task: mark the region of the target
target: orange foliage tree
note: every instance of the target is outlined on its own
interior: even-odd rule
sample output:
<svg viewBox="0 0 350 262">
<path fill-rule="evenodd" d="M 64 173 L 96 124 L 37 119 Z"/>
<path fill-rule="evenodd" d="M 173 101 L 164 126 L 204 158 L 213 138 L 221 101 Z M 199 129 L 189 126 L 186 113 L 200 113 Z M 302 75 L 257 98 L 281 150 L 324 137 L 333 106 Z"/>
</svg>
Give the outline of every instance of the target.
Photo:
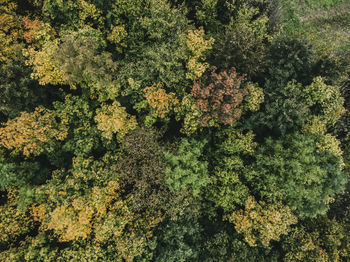
<svg viewBox="0 0 350 262">
<path fill-rule="evenodd" d="M 194 82 L 191 95 L 196 99 L 196 104 L 198 109 L 203 112 L 201 123 L 202 126 L 214 126 L 218 124 L 232 125 L 242 115 L 242 103 L 244 98 L 249 92 L 245 89 L 240 87 L 241 83 L 245 78 L 245 75 L 239 76 L 233 67 L 230 71 L 224 71 L 220 73 L 216 73 L 216 67 L 212 67 L 209 74 L 204 76 L 202 79 Z"/>
<path fill-rule="evenodd" d="M 20 116 L 7 122 L 0 130 L 0 145 L 10 150 L 14 150 L 14 152 L 21 152 L 24 156 L 28 157 L 31 155 L 38 155 L 43 152 L 45 148 L 45 144 L 49 142 L 53 139 L 60 141 L 64 140 L 67 135 L 66 131 L 59 127 L 53 115 L 49 111 L 42 108 L 36 108 L 33 113 L 22 112 Z"/>
</svg>

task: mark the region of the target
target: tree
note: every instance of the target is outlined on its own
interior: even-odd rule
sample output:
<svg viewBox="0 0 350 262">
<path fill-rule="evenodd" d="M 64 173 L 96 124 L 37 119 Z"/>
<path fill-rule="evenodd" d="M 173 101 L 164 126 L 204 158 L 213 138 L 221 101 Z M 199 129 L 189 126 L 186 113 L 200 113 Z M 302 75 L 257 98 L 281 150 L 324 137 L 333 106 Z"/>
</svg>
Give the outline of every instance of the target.
<svg viewBox="0 0 350 262">
<path fill-rule="evenodd" d="M 269 246 L 271 240 L 279 241 L 281 235 L 286 234 L 291 230 L 290 226 L 297 223 L 297 218 L 292 213 L 288 206 L 283 206 L 281 203 L 269 205 L 263 202 L 258 203 L 251 197 L 248 198 L 245 204 L 245 209 L 236 211 L 226 217 L 228 221 L 234 224 L 238 233 L 242 233 L 246 242 L 251 246 L 255 246 L 259 244 L 265 247 Z"/>
<path fill-rule="evenodd" d="M 277 140 L 268 137 L 264 144 L 258 147 L 256 155 L 256 162 L 254 163 L 250 177 L 250 183 L 254 188 L 254 192 L 269 203 L 276 203 L 280 201 L 289 206 L 300 217 L 314 217 L 319 214 L 325 214 L 328 209 L 328 204 L 330 197 L 342 190 L 346 182 L 346 175 L 342 172 L 339 158 L 328 151 L 317 146 L 318 136 L 307 134 L 300 134 L 296 133 Z"/>
<path fill-rule="evenodd" d="M 265 16 L 259 16 L 255 18 L 258 14 L 258 10 L 245 5 L 242 8 L 238 9 L 238 14 L 226 27 L 224 32 L 220 32 L 214 45 L 212 54 L 210 58 L 210 62 L 221 70 L 229 68 L 235 67 L 239 73 L 245 73 L 249 79 L 257 75 L 260 70 L 264 68 L 264 63 L 266 63 L 267 45 L 270 37 L 267 31 L 267 26 L 268 18 Z"/>
<path fill-rule="evenodd" d="M 301 130 L 308 126 L 323 125 L 325 129 L 333 127 L 340 118 L 345 113 L 345 109 L 343 105 L 344 101 L 342 97 L 338 86 L 327 85 L 322 77 L 315 77 L 310 85 L 303 85 L 293 80 L 284 85 L 276 85 L 276 83 L 270 82 L 266 83 L 264 90 L 264 102 L 261 111 L 253 114 L 246 125 L 255 130 L 260 129 L 260 134 L 262 129 L 272 131 L 274 135 L 283 135 Z"/>
<path fill-rule="evenodd" d="M 37 108 L 34 112 L 30 113 L 22 112 L 20 116 L 7 122 L 4 127 L 0 128 L 0 136 L 1 140 L 0 145 L 14 152 L 19 152 L 28 157 L 32 155 L 36 156 L 40 154 L 45 150 L 50 151 L 50 147 L 48 146 L 52 140 L 63 141 L 67 135 L 65 128 L 63 126 L 59 126 L 51 112 L 42 108 Z"/>
<path fill-rule="evenodd" d="M 324 216 L 321 216 L 314 219 L 308 219 L 300 223 L 297 227 L 293 228 L 291 233 L 282 240 L 282 247 L 285 254 L 283 261 L 343 261 L 347 259 L 349 255 L 348 238 L 346 228 L 341 224 Z"/>
<path fill-rule="evenodd" d="M 0 249 L 14 247 L 18 241 L 26 235 L 30 233 L 35 230 L 34 222 L 31 217 L 29 212 L 22 212 L 17 209 L 16 201 L 17 201 L 19 197 L 17 189 L 13 187 L 9 187 L 7 194 L 7 200 L 5 204 L 0 206 L 0 218 L 1 216 L 0 231 L 1 235 L 0 240 Z"/>
<path fill-rule="evenodd" d="M 118 139 L 122 139 L 130 130 L 136 128 L 137 124 L 135 116 L 130 116 L 125 112 L 125 108 L 121 107 L 119 102 L 115 101 L 112 105 L 101 104 L 101 108 L 97 109 L 95 120 L 97 123 L 97 128 L 102 132 L 102 136 L 108 140 L 112 140 L 114 132 L 118 134 L 117 135 Z"/>
<path fill-rule="evenodd" d="M 216 68 L 212 66 L 209 75 L 205 75 L 202 79 L 194 82 L 191 95 L 196 99 L 197 108 L 203 113 L 201 121 L 201 126 L 214 126 L 218 124 L 233 125 L 237 119 L 242 115 L 242 104 L 244 97 L 249 93 L 246 89 L 240 87 L 241 82 L 244 80 L 244 76 L 239 76 L 233 67 L 229 72 L 225 71 L 216 74 Z"/>
<path fill-rule="evenodd" d="M 247 170 L 247 159 L 254 155 L 257 144 L 254 140 L 254 134 L 250 132 L 246 134 L 231 127 L 222 130 L 216 133 L 215 144 L 218 147 L 212 153 L 212 162 L 213 170 L 211 170 L 211 182 L 206 191 L 206 198 L 214 203 L 216 207 L 221 208 L 226 214 L 230 214 L 246 202 L 250 193 L 245 177 Z"/>
<path fill-rule="evenodd" d="M 19 186 L 24 187 L 29 184 L 39 184 L 45 181 L 49 176 L 50 172 L 47 168 L 40 166 L 40 162 L 23 161 L 19 163 L 11 162 L 3 161 L 5 162 L 0 162 L 0 188 L 6 188 L 10 186 Z"/>
<path fill-rule="evenodd" d="M 166 221 L 161 227 L 157 236 L 157 246 L 154 251 L 154 261 L 160 261 L 158 262 L 167 261 L 198 261 L 199 257 L 201 253 L 201 247 L 202 233 L 203 229 L 197 221 L 187 217 L 183 217 L 176 221 Z"/>
<path fill-rule="evenodd" d="M 200 142 L 196 140 L 192 139 L 193 140 L 182 139 L 180 143 L 178 151 L 175 154 L 170 152 L 165 153 L 165 158 L 167 162 L 167 167 L 165 170 L 166 179 L 166 183 L 172 191 L 190 190 L 194 196 L 200 195 L 202 188 L 206 187 L 209 182 L 208 165 L 206 161 L 201 160 L 201 157 L 206 141 Z"/>
<path fill-rule="evenodd" d="M 132 203 L 132 197 L 124 195 L 118 175 L 113 168 L 115 160 L 107 155 L 100 160 L 78 157 L 74 158 L 72 168 L 68 170 L 57 170 L 53 172 L 52 177 L 46 184 L 36 189 L 36 196 L 32 205 L 36 219 L 39 223 L 42 231 L 53 231 L 55 237 L 59 243 L 77 243 L 69 247 L 61 253 L 75 253 L 75 247 L 80 247 L 77 251 L 85 246 L 88 250 L 94 245 L 100 247 L 106 246 L 106 253 L 108 253 L 111 246 L 117 247 L 118 252 L 111 256 L 115 259 L 131 261 L 134 257 L 142 254 L 147 242 L 151 238 L 153 228 L 163 219 L 161 214 L 146 209 L 137 211 Z M 86 259 L 90 260 L 94 258 L 94 252 L 85 252 Z"/>
</svg>

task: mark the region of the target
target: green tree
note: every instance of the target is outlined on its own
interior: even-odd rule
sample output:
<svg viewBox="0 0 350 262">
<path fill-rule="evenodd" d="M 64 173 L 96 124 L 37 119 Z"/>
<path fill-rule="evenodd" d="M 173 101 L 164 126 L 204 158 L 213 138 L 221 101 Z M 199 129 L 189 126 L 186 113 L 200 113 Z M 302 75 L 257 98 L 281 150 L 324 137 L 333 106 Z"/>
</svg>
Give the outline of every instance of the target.
<svg viewBox="0 0 350 262">
<path fill-rule="evenodd" d="M 187 139 L 182 139 L 179 146 L 178 151 L 175 153 L 169 152 L 165 153 L 165 158 L 167 162 L 167 167 L 165 170 L 166 179 L 166 183 L 172 191 L 190 190 L 194 196 L 200 194 L 203 188 L 207 186 L 210 180 L 209 177 L 208 167 L 208 163 L 201 159 L 203 150 L 206 143 L 206 141 L 201 142 L 194 139 L 189 140 Z"/>
<path fill-rule="evenodd" d="M 218 207 L 223 209 L 225 213 L 230 213 L 237 209 L 239 206 L 243 206 L 249 195 L 249 188 L 245 181 L 245 174 L 247 171 L 247 161 L 254 154 L 257 144 L 254 140 L 254 134 L 250 132 L 245 134 L 241 131 L 230 128 L 226 128 L 216 134 L 216 139 L 214 140 L 217 147 L 215 151 L 212 152 L 212 163 L 213 169 L 211 172 L 211 182 L 206 191 L 206 198 L 213 202 Z"/>
<path fill-rule="evenodd" d="M 331 197 L 342 190 L 346 181 L 346 176 L 341 169 L 340 158 L 325 150 L 317 147 L 318 136 L 314 135 L 296 133 L 287 136 L 282 139 L 275 140 L 271 138 L 267 138 L 264 144 L 258 147 L 256 155 L 256 161 L 253 166 L 250 176 L 250 183 L 257 195 L 271 203 L 275 203 L 281 201 L 295 211 L 298 216 L 303 217 L 314 217 L 319 214 L 325 214 L 329 207 L 328 203 Z"/>
<path fill-rule="evenodd" d="M 268 52 L 267 45 L 270 38 L 267 31 L 267 26 L 268 18 L 265 16 L 259 16 L 255 18 L 259 13 L 257 9 L 245 5 L 239 9 L 236 17 L 231 20 L 230 24 L 225 27 L 225 31 L 219 33 L 214 45 L 212 54 L 210 60 L 210 62 L 221 70 L 229 68 L 235 67 L 239 73 L 245 73 L 250 79 L 263 69 L 266 62 L 267 50 Z"/>
</svg>

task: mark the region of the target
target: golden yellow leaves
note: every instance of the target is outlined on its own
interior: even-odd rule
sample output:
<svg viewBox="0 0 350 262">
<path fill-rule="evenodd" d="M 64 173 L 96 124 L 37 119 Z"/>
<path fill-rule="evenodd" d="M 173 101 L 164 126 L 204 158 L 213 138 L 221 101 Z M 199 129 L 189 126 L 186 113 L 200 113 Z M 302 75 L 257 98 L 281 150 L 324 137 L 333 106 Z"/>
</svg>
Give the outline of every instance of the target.
<svg viewBox="0 0 350 262">
<path fill-rule="evenodd" d="M 15 10 L 17 7 L 16 3 L 11 1 L 1 1 L 0 12 L 0 62 L 5 62 L 9 59 L 16 59 L 20 53 L 23 45 L 19 39 L 22 37 L 23 33 L 22 25 L 19 17 L 15 14 Z"/>
<path fill-rule="evenodd" d="M 287 234 L 290 230 L 290 225 L 297 223 L 297 218 L 292 213 L 289 207 L 281 204 L 275 204 L 269 205 L 262 202 L 258 203 L 253 197 L 248 197 L 248 198 L 245 204 L 245 210 L 241 210 L 233 212 L 232 215 L 226 217 L 227 220 L 234 224 L 236 231 L 243 234 L 246 241 L 250 246 L 256 246 L 259 241 L 263 246 L 268 247 L 270 240 L 276 240 L 277 242 L 282 234 Z"/>
<path fill-rule="evenodd" d="M 78 217 L 75 213 L 73 207 L 64 206 L 60 206 L 55 209 L 50 215 L 51 220 L 49 224 L 47 225 L 47 229 L 52 229 L 61 236 L 59 236 L 59 241 L 69 241 L 73 240 L 84 239 L 88 237 L 91 232 L 91 228 L 89 223 L 79 223 L 82 219 L 78 219 L 84 215 L 92 217 L 93 212 L 87 204 L 86 206 L 78 215 Z"/>
<path fill-rule="evenodd" d="M 321 116 L 315 116 L 310 120 L 308 121 L 302 129 L 303 134 L 304 133 L 317 134 L 325 134 L 327 130 L 327 123 L 324 121 L 323 120 Z"/>
<path fill-rule="evenodd" d="M 108 213 L 111 209 L 121 216 L 120 219 L 125 216 L 126 223 L 130 213 L 125 205 L 121 201 L 117 199 L 118 195 L 116 191 L 119 190 L 119 184 L 115 181 L 110 181 L 106 187 L 101 188 L 97 187 L 93 187 L 90 194 L 78 197 L 73 200 L 71 204 L 67 204 L 56 207 L 53 211 L 47 214 L 50 222 L 42 224 L 44 228 L 54 230 L 58 236 L 60 241 L 64 241 L 79 240 L 88 238 L 96 228 L 100 228 L 104 223 L 105 219 L 109 217 Z M 99 240 L 104 241 L 105 239 L 99 235 Z M 113 234 L 113 231 L 108 233 Z"/>
<path fill-rule="evenodd" d="M 303 95 L 306 102 L 309 106 L 317 106 L 320 112 L 319 117 L 328 125 L 333 126 L 346 111 L 343 105 L 344 103 L 344 99 L 340 93 L 340 87 L 336 86 L 327 85 L 322 77 L 316 77 L 310 85 L 305 87 Z"/>
<path fill-rule="evenodd" d="M 33 220 L 38 222 L 42 222 L 43 219 L 45 215 L 45 205 L 43 204 L 33 204 L 31 208 L 31 209 L 33 216 Z"/>
<path fill-rule="evenodd" d="M 244 99 L 246 103 L 245 107 L 249 110 L 255 112 L 253 111 L 258 111 L 260 107 L 260 105 L 264 100 L 264 94 L 263 89 L 256 85 L 256 84 L 250 82 L 246 85 L 245 89 L 246 88 L 248 92 L 248 94 Z"/>
<path fill-rule="evenodd" d="M 51 84 L 56 85 L 65 83 L 64 78 L 64 72 L 59 69 L 55 64 L 53 58 L 57 55 L 59 40 L 53 38 L 56 34 L 55 30 L 47 23 L 41 21 L 35 20 L 30 20 L 28 17 L 23 18 L 24 26 L 26 30 L 23 35 L 26 42 L 31 45 L 27 48 L 22 50 L 23 55 L 27 57 L 26 64 L 33 67 L 33 72 L 31 75 L 32 78 L 39 80 L 39 84 L 43 85 L 47 84 Z"/>
<path fill-rule="evenodd" d="M 127 201 L 122 200 L 120 193 L 120 187 L 118 181 L 110 180 L 104 188 L 96 186 L 81 196 L 76 197 L 69 203 L 62 204 L 58 206 L 52 211 L 46 213 L 41 226 L 42 230 L 53 230 L 59 241 L 63 242 L 88 239 L 97 246 L 107 243 L 114 245 L 119 257 L 131 262 L 134 256 L 141 255 L 148 239 L 152 236 L 152 229 L 162 221 L 163 217 L 160 213 L 157 218 L 149 215 L 146 210 L 144 214 L 135 214 L 128 208 Z"/>
<path fill-rule="evenodd" d="M 177 106 L 179 102 L 176 97 L 174 93 L 171 93 L 167 94 L 163 87 L 161 83 L 159 83 L 152 86 L 145 88 L 145 97 L 148 103 L 151 108 L 151 113 L 156 117 L 163 118 L 173 109 Z"/>
<path fill-rule="evenodd" d="M 62 84 L 66 84 L 66 77 L 64 71 L 60 70 L 56 65 L 53 58 L 54 58 L 58 50 L 58 45 L 59 41 L 57 39 L 55 40 L 46 42 L 42 47 L 40 51 L 38 51 L 31 47 L 23 51 L 23 54 L 29 59 L 26 61 L 26 65 L 33 66 L 32 78 L 39 80 L 39 84 L 43 85 L 50 84 L 55 85 Z"/>
<path fill-rule="evenodd" d="M 186 74 L 186 78 L 192 80 L 200 78 L 205 71 L 209 66 L 209 64 L 205 62 L 205 55 L 204 57 L 205 52 L 211 49 L 214 42 L 213 38 L 208 39 L 210 40 L 205 40 L 204 35 L 204 29 L 202 28 L 194 30 L 189 30 L 186 36 L 185 40 L 186 46 L 189 51 L 187 58 L 188 61 L 186 66 L 188 70 Z"/>
<path fill-rule="evenodd" d="M 319 135 L 316 144 L 317 148 L 320 150 L 329 152 L 336 156 L 340 158 L 340 164 L 343 169 L 345 166 L 342 156 L 343 154 L 341 147 L 340 148 L 341 143 L 336 137 L 330 134 L 326 133 L 327 129 L 327 124 L 322 118 L 322 116 L 315 116 L 302 128 L 302 132 L 306 134 L 308 133 L 311 134 Z"/>
<path fill-rule="evenodd" d="M 41 108 L 36 108 L 34 112 L 30 113 L 24 112 L 18 117 L 7 122 L 4 127 L 0 128 L 0 145 L 15 152 L 22 152 L 24 156 L 28 157 L 31 155 L 38 155 L 44 151 L 44 145 L 53 139 L 60 141 L 62 141 L 67 137 L 67 132 L 63 129 L 57 128 L 55 120 L 52 114 Z"/>
<path fill-rule="evenodd" d="M 318 143 L 317 141 L 316 144 L 317 148 L 323 151 L 329 152 L 330 153 L 337 157 L 339 157 L 340 161 L 340 165 L 342 169 L 345 167 L 345 164 L 342 156 L 343 154 L 341 147 L 341 142 L 334 136 L 330 134 L 326 134 L 322 136 L 321 136 Z"/>
<path fill-rule="evenodd" d="M 103 17 L 104 17 L 101 10 L 97 8 L 94 4 L 90 3 L 88 3 L 92 1 L 79 0 L 77 1 L 72 1 L 72 5 L 76 5 L 75 9 L 77 6 L 79 11 L 78 14 L 79 18 L 80 19 L 78 20 L 83 22 L 83 24 L 90 24 L 92 27 L 94 23 L 100 27 L 103 27 L 103 22 L 104 24 Z M 65 4 L 67 3 L 62 3 Z M 92 21 L 94 22 L 89 22 Z"/>
<path fill-rule="evenodd" d="M 24 32 L 23 36 L 27 43 L 32 45 L 32 47 L 34 47 L 38 48 L 47 41 L 50 41 L 56 34 L 55 30 L 47 23 L 37 20 L 31 20 L 27 17 L 24 17 L 23 20 L 26 31 Z"/>
<path fill-rule="evenodd" d="M 191 95 L 186 95 L 182 100 L 180 106 L 181 110 L 179 110 L 177 118 L 181 119 L 182 116 L 184 119 L 183 128 L 182 126 L 181 132 L 185 134 L 190 135 L 196 132 L 200 125 L 200 121 L 202 116 L 202 112 L 197 108 L 196 103 L 194 99 Z"/>
<path fill-rule="evenodd" d="M 17 208 L 16 203 L 19 199 L 18 189 L 11 187 L 7 189 L 8 193 L 7 194 L 7 199 L 6 204 L 0 205 L 0 243 L 9 243 L 16 240 L 20 237 L 24 235 L 29 231 L 33 229 L 34 225 L 33 221 L 30 216 L 26 213 L 22 212 Z"/>
<path fill-rule="evenodd" d="M 111 32 L 107 37 L 108 40 L 116 46 L 116 51 L 120 52 L 122 51 L 122 47 L 126 47 L 127 46 L 123 41 L 127 36 L 128 35 L 124 25 L 117 25 L 111 27 Z"/>
<path fill-rule="evenodd" d="M 122 107 L 118 101 L 114 101 L 112 105 L 102 104 L 101 108 L 97 109 L 95 119 L 97 123 L 97 128 L 102 132 L 102 136 L 110 141 L 113 137 L 113 134 L 117 133 L 117 139 L 121 139 L 131 130 L 136 128 L 137 124 L 136 117 L 129 115 L 126 111 L 124 107 Z"/>
</svg>

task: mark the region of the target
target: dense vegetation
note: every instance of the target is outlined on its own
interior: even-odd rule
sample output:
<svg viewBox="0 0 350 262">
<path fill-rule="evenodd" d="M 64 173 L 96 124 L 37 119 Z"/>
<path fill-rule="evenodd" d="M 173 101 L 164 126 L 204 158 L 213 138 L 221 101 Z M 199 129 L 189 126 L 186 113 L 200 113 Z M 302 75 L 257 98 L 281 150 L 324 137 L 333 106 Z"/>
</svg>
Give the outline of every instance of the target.
<svg viewBox="0 0 350 262">
<path fill-rule="evenodd" d="M 350 261 L 350 183 L 350 4 L 343 0 L 78 0 L 0 0 L 0 261 L 236 261 Z"/>
</svg>

